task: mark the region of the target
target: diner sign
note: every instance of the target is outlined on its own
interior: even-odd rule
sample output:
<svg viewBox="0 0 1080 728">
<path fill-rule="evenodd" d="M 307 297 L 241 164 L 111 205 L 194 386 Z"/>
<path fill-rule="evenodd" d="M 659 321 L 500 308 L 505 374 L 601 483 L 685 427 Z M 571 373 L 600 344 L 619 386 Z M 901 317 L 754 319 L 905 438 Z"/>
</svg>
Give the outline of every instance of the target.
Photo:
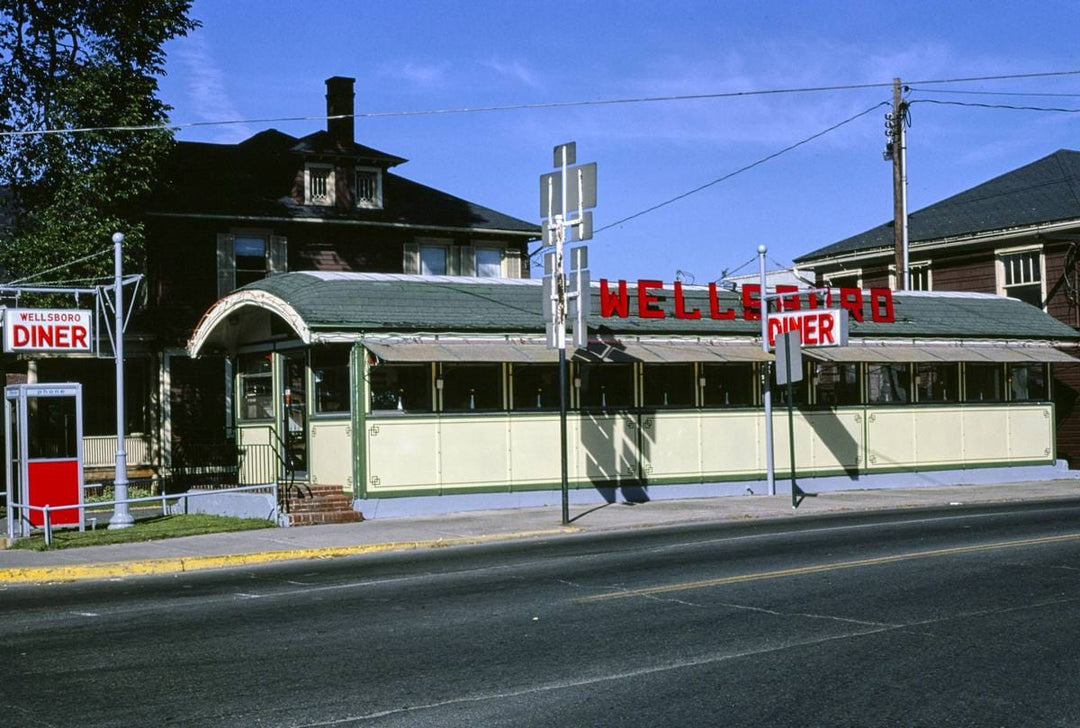
<svg viewBox="0 0 1080 728">
<path fill-rule="evenodd" d="M 87 310 L 5 309 L 3 319 L 3 352 L 48 352 L 67 353 L 91 351 L 91 312 Z"/>
</svg>

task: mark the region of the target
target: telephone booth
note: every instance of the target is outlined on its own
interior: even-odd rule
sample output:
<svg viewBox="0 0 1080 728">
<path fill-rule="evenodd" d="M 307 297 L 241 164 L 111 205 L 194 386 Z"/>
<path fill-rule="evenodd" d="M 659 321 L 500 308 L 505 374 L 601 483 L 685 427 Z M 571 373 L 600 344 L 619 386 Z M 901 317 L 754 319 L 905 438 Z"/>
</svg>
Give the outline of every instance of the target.
<svg viewBox="0 0 1080 728">
<path fill-rule="evenodd" d="M 25 535 L 29 528 L 45 526 L 45 513 L 25 507 L 33 506 L 83 505 L 82 391 L 79 383 L 25 384 L 7 386 L 5 390 L 5 414 L 6 474 L 8 498 L 8 536 Z M 51 526 L 82 526 L 83 508 L 71 508 L 50 513 Z"/>
</svg>

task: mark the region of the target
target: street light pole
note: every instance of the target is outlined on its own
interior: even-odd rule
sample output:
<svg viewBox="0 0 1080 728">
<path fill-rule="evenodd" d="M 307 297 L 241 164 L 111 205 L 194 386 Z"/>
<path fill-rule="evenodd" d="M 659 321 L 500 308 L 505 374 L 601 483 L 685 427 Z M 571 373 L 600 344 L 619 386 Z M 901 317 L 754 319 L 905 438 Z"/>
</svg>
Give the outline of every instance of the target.
<svg viewBox="0 0 1080 728">
<path fill-rule="evenodd" d="M 115 457 L 114 500 L 121 501 L 115 505 L 113 514 L 109 522 L 108 529 L 119 529 L 129 527 L 135 522 L 126 502 L 128 497 L 127 456 L 125 448 L 124 369 L 123 336 L 124 321 L 123 314 L 122 247 L 124 236 L 120 231 L 111 235 L 114 246 L 114 306 L 115 324 L 113 330 L 116 380 L 117 447 Z"/>
<path fill-rule="evenodd" d="M 766 475 L 769 495 L 776 495 L 774 463 L 771 382 L 769 362 L 766 355 L 766 360 L 762 362 L 761 371 L 765 423 Z M 767 356 L 769 352 L 768 331 L 768 299 L 766 289 L 766 257 L 767 247 L 759 244 L 758 249 L 760 290 L 759 294 L 761 318 L 762 346 L 763 351 Z"/>
</svg>

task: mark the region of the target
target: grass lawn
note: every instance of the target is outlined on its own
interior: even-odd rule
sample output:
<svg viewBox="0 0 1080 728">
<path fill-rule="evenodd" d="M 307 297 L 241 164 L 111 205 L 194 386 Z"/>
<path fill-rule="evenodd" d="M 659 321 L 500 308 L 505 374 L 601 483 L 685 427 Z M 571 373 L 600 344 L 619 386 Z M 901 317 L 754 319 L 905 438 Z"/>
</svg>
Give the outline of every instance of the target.
<svg viewBox="0 0 1080 728">
<path fill-rule="evenodd" d="M 57 530 L 53 532 L 51 548 L 56 549 L 147 541 L 185 536 L 276 527 L 275 523 L 261 519 L 246 519 L 197 514 L 158 516 L 137 520 L 133 526 L 112 531 L 102 526 L 93 531 Z M 44 534 L 38 533 L 24 539 L 17 540 L 10 548 L 32 550 L 46 550 Z"/>
</svg>

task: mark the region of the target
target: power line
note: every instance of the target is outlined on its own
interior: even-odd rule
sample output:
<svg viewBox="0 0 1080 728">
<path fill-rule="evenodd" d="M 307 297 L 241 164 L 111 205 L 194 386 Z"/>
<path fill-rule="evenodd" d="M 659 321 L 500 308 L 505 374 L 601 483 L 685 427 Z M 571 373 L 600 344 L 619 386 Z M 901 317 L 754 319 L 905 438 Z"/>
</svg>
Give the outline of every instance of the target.
<svg viewBox="0 0 1080 728">
<path fill-rule="evenodd" d="M 94 258 L 108 254 L 112 254 L 113 250 L 111 248 L 84 256 L 78 259 L 64 263 L 28 276 L 8 282 L 3 285 L 14 286 L 48 274 L 56 271 L 64 269 Z"/>
<path fill-rule="evenodd" d="M 909 104 L 923 103 L 925 104 L 946 105 L 977 108 L 1029 111 L 1065 113 L 1080 113 L 1080 109 L 1072 108 L 1039 107 L 1033 106 L 1022 106 L 1002 104 L 995 104 L 971 102 L 949 101 L 934 99 L 917 99 L 909 102 Z"/>
<path fill-rule="evenodd" d="M 914 92 L 936 94 L 970 95 L 989 96 L 1030 97 L 1055 97 L 1076 98 L 1080 97 L 1080 93 L 1040 92 L 1013 92 L 991 91 L 960 90 L 958 89 L 931 89 L 913 88 L 908 86 L 909 90 Z"/>
<path fill-rule="evenodd" d="M 890 102 L 881 102 L 861 112 L 791 145 L 749 164 L 713 180 L 674 197 L 597 229 L 593 233 L 599 233 L 667 206 L 752 169 L 823 136 L 884 106 L 888 106 Z"/>
<path fill-rule="evenodd" d="M 705 100 L 787 94 L 874 89 L 891 87 L 891 83 L 876 83 L 833 85 L 646 97 L 637 97 L 470 107 L 460 107 L 407 111 L 368 112 L 340 115 L 315 115 L 155 124 L 125 126 L 121 125 L 59 129 L 14 130 L 0 132 L 0 137 L 36 136 L 54 134 L 74 134 L 100 132 L 128 132 L 176 130 L 225 125 L 281 123 L 350 119 L 367 119 L 531 110 L 540 110 L 592 106 L 618 105 L 696 100 Z M 1080 75 L 1080 70 L 920 80 L 906 85 L 926 85 L 1054 77 Z"/>
</svg>

